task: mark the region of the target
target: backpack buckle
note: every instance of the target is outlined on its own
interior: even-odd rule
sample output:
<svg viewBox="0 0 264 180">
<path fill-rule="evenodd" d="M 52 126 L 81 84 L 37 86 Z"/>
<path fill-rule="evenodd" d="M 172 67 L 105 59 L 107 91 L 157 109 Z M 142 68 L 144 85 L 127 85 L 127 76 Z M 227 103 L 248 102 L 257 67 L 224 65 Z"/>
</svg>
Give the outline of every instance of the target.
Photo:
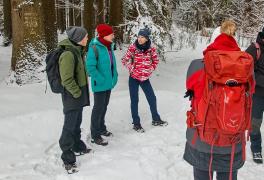
<svg viewBox="0 0 264 180">
<path fill-rule="evenodd" d="M 230 79 L 226 81 L 225 84 L 226 85 L 231 87 L 236 86 L 238 85 L 238 81 L 234 79 Z"/>
</svg>

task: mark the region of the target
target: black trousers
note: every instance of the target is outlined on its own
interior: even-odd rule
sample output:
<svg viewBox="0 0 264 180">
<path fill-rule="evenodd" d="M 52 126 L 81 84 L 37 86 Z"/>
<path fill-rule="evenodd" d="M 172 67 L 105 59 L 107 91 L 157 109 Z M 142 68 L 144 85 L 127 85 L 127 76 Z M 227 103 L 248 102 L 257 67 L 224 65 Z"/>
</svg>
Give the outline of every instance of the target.
<svg viewBox="0 0 264 180">
<path fill-rule="evenodd" d="M 264 97 L 254 94 L 253 97 L 252 114 L 252 130 L 250 134 L 251 148 L 252 152 L 262 152 L 262 137 L 260 129 L 262 124 L 263 119 L 264 105 Z"/>
<path fill-rule="evenodd" d="M 100 137 L 102 132 L 105 131 L 106 131 L 105 120 L 105 116 L 109 102 L 111 93 L 111 90 L 107 90 L 109 91 L 95 92 L 94 95 L 94 104 L 91 117 L 91 136 L 94 140 L 95 139 Z"/>
<path fill-rule="evenodd" d="M 193 169 L 194 175 L 194 180 L 210 180 L 209 173 L 209 171 L 203 171 L 198 169 L 194 167 Z M 216 172 L 216 179 L 219 180 L 229 180 L 229 172 Z M 232 180 L 237 180 L 237 171 L 233 171 L 232 174 Z M 213 172 L 212 174 L 212 179 L 213 177 Z"/>
<path fill-rule="evenodd" d="M 86 148 L 86 146 L 82 140 L 81 139 L 81 131 L 80 127 L 82 122 L 82 115 L 83 107 L 79 109 L 69 111 L 64 114 L 64 123 L 62 132 L 61 136 L 59 140 L 59 144 L 62 151 L 62 153 L 61 157 L 65 165 L 66 164 L 70 164 L 76 162 L 76 158 L 73 152 L 73 151 L 76 152 L 81 151 L 81 150 Z"/>
</svg>

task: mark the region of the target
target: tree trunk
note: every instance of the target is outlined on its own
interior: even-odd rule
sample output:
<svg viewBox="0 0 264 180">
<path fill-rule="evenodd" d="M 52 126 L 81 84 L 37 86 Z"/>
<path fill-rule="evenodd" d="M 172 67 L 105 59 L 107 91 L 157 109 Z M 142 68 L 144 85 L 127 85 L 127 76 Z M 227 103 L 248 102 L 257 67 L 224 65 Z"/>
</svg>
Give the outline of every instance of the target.
<svg viewBox="0 0 264 180">
<path fill-rule="evenodd" d="M 65 6 L 65 2 L 63 2 L 59 0 L 57 0 L 57 6 L 58 4 L 57 11 L 57 20 L 58 30 L 62 31 L 60 32 L 63 33 L 65 31 L 66 27 L 66 15 Z"/>
<path fill-rule="evenodd" d="M 123 28 L 119 26 L 122 22 L 123 24 L 123 1 L 121 0 L 110 0 L 110 10 L 109 21 L 110 25 L 114 26 L 115 34 L 116 38 L 115 38 L 117 43 L 120 46 L 123 41 Z"/>
<path fill-rule="evenodd" d="M 82 23 L 81 22 L 81 3 L 80 5 L 81 1 L 79 0 L 74 0 L 75 7 L 74 10 L 74 18 L 75 26 L 81 26 Z M 78 8 L 76 7 L 80 7 L 80 8 Z"/>
<path fill-rule="evenodd" d="M 85 0 L 84 3 L 84 9 L 83 13 L 84 21 L 84 26 L 87 30 L 88 34 L 88 38 L 90 39 L 88 41 L 89 43 L 94 36 L 95 28 L 95 11 L 93 6 L 94 0 Z"/>
<path fill-rule="evenodd" d="M 46 42 L 48 52 L 56 48 L 57 46 L 58 39 L 57 36 L 56 16 L 55 9 L 55 4 L 54 0 L 43 0 L 42 3 L 42 11 L 44 23 L 45 43 Z M 46 10 L 49 9 L 48 11 Z"/>
<path fill-rule="evenodd" d="M 3 32 L 3 28 L 4 24 L 3 26 L 4 22 L 4 18 L 3 7 L 3 0 L 0 0 L 0 34 L 4 33 Z"/>
<path fill-rule="evenodd" d="M 4 15 L 4 45 L 7 46 L 10 44 L 12 37 L 12 28 L 11 11 L 11 1 L 9 0 L 5 0 L 3 1 Z"/>
<path fill-rule="evenodd" d="M 97 0 L 97 20 L 96 25 L 100 24 L 105 23 L 104 12 L 104 0 Z"/>
<path fill-rule="evenodd" d="M 45 33 L 46 31 L 44 23 L 45 16 L 42 11 L 44 2 L 45 0 L 37 0 L 26 3 L 24 0 L 12 0 L 11 5 L 13 37 L 13 47 L 11 64 L 11 68 L 14 72 L 14 80 L 16 83 L 21 85 L 27 83 L 37 82 L 41 81 L 39 74 L 44 70 L 39 67 L 44 67 L 42 63 L 46 53 L 45 38 Z"/>
<path fill-rule="evenodd" d="M 70 5 L 69 10 L 69 26 L 74 26 L 74 11 L 73 0 L 69 0 Z"/>
</svg>

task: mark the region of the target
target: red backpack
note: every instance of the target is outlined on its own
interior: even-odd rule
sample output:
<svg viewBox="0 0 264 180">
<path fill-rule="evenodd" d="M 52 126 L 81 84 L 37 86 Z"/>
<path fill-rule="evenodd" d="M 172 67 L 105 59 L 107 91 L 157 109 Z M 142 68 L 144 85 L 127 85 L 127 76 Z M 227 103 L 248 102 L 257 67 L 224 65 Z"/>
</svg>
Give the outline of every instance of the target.
<svg viewBox="0 0 264 180">
<path fill-rule="evenodd" d="M 235 149 L 235 145 L 238 143 L 242 143 L 245 152 L 245 132 L 251 128 L 251 113 L 252 101 L 251 86 L 253 79 L 253 64 L 254 66 L 253 58 L 245 52 L 239 51 L 222 51 L 219 50 L 215 51 L 208 51 L 205 55 L 204 60 L 205 80 L 206 80 L 202 98 L 199 102 L 197 107 L 193 107 L 193 110 L 187 112 L 187 123 L 189 127 L 196 127 L 197 131 L 195 139 L 198 135 L 201 140 L 211 145 L 211 158 L 209 168 L 210 173 L 213 157 L 213 147 L 218 146 L 223 147 L 232 146 L 230 169 L 230 179 L 232 179 L 232 168 Z"/>
</svg>

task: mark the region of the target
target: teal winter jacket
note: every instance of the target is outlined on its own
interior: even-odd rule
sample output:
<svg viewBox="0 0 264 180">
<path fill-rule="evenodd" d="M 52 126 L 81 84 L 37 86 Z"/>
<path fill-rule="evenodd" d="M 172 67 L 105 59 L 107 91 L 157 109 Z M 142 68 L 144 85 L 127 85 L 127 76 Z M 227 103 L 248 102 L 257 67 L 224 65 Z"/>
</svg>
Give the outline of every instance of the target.
<svg viewBox="0 0 264 180">
<path fill-rule="evenodd" d="M 114 88 L 117 82 L 118 78 L 118 76 L 116 64 L 116 60 L 113 49 L 114 47 L 113 42 L 111 48 L 113 64 L 113 68 L 111 70 L 111 62 L 109 53 L 107 47 L 102 44 L 97 38 L 93 38 L 95 39 L 92 39 L 89 45 L 89 47 L 86 58 L 86 68 L 87 72 L 91 77 L 91 81 L 92 91 L 94 92 L 98 92 L 110 90 Z M 96 59 L 96 53 L 95 55 L 94 45 L 95 45 L 98 55 L 98 59 Z"/>
</svg>

